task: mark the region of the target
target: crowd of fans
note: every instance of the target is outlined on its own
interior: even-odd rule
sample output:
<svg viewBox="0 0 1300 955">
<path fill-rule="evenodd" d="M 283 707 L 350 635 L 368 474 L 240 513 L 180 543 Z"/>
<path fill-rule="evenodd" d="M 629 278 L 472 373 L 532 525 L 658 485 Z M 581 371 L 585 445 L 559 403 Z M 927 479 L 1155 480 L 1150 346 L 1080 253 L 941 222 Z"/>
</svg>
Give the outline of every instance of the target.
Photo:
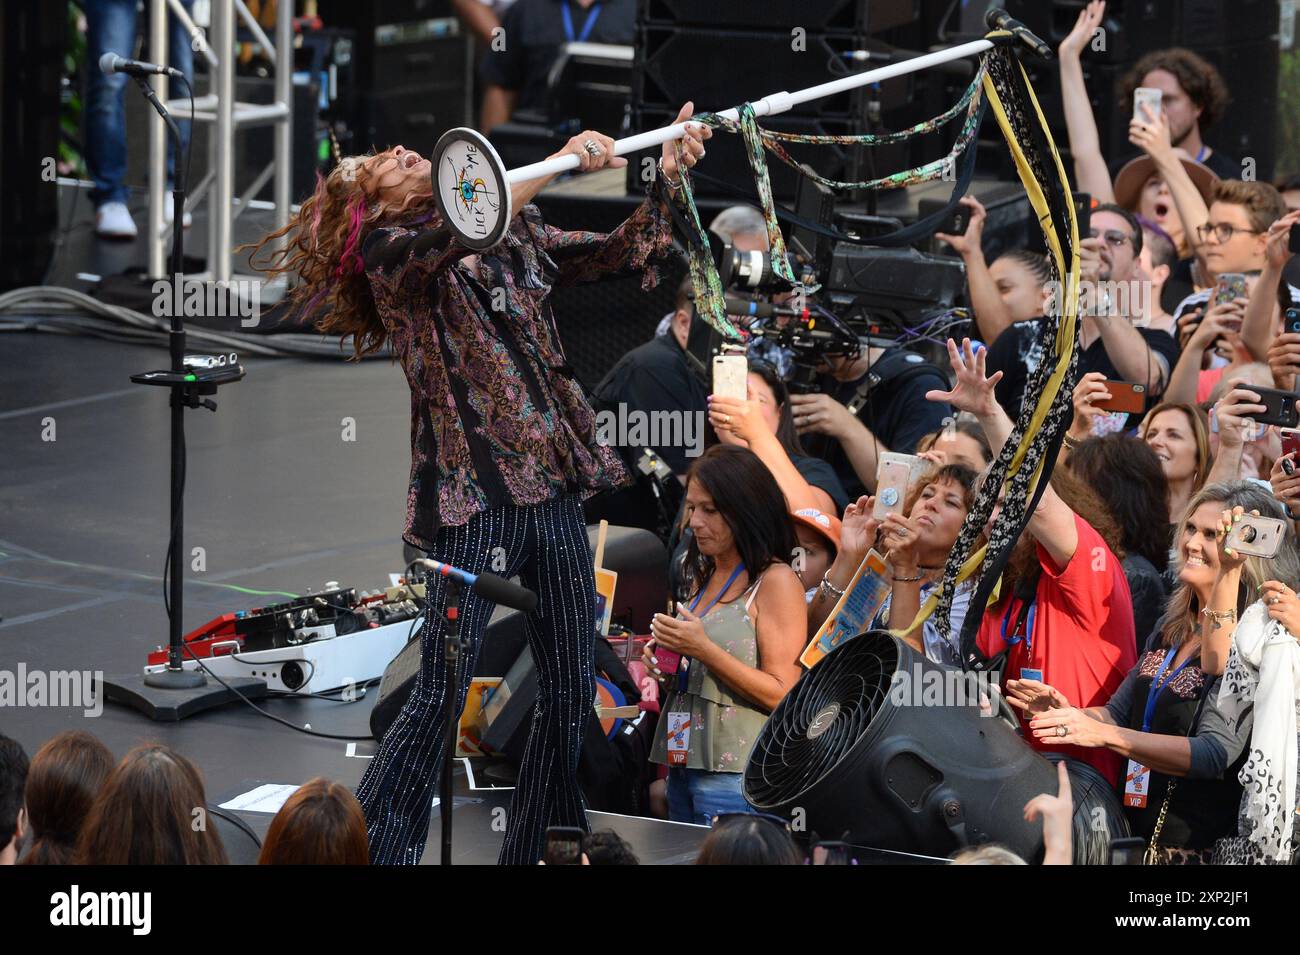
<svg viewBox="0 0 1300 955">
<path fill-rule="evenodd" d="M 970 613 L 979 613 L 976 643 L 983 656 L 1000 662 L 1004 696 L 1021 714 L 1023 738 L 1034 748 L 1091 765 L 1112 784 L 1148 862 L 1291 862 L 1297 805 L 1297 710 L 1300 705 L 1300 568 L 1296 561 L 1300 494 L 1296 439 L 1285 429 L 1255 421 L 1269 409 L 1256 388 L 1294 390 L 1300 355 L 1300 263 L 1290 250 L 1290 230 L 1300 222 L 1300 177 L 1255 182 L 1250 157 L 1240 161 L 1213 146 L 1213 126 L 1229 107 L 1230 95 L 1214 66 L 1187 49 L 1160 50 L 1144 56 L 1117 84 L 1117 98 L 1131 105 L 1136 88 L 1161 90 L 1160 110 L 1139 109 L 1128 128 L 1134 155 L 1103 156 L 1079 56 L 1104 16 L 1105 3 L 1093 0 L 1061 45 L 1059 62 L 1074 188 L 1092 197 L 1080 236 L 1080 349 L 1074 415 L 1050 480 L 1010 558 L 994 602 L 973 608 L 969 586 L 959 586 L 945 620 L 917 615 L 937 586 L 989 464 L 1009 437 L 1045 352 L 1044 331 L 1060 319 L 1061 294 L 1046 255 L 1016 248 L 985 260 L 985 208 L 970 196 L 965 233 L 935 237 L 964 262 L 972 321 L 966 341 L 949 341 L 947 367 L 899 346 L 865 345 L 858 356 L 823 358 L 813 389 L 788 389 L 794 355 L 765 337 L 750 342 L 748 400 L 714 397 L 663 384 L 691 376 L 696 332 L 688 279 L 656 342 L 628 355 L 597 389 L 597 401 L 653 412 L 707 413 L 714 448 L 672 465 L 686 492 L 673 567 L 682 611 L 656 616 L 644 664 L 663 684 L 663 713 L 688 714 L 692 735 L 675 760 L 662 722 L 655 760 L 666 765 L 669 817 L 688 822 L 735 810 L 755 730 L 802 672 L 792 662 L 838 601 L 872 547 L 886 558 L 891 592 L 876 620 L 939 665 L 962 666 L 958 637 Z M 887 451 L 920 454 L 929 469 L 911 482 L 901 511 L 876 520 L 879 469 Z M 1274 557 L 1244 556 L 1226 543 L 1235 525 L 1254 516 L 1284 521 Z M 740 249 L 767 249 L 766 227 L 755 210 L 736 207 L 717 217 L 711 231 Z M 802 608 L 808 624 L 796 640 L 785 629 Z M 1137 396 L 1135 408 L 1112 410 L 1122 388 Z M 687 677 L 675 677 L 677 653 L 692 658 Z M 792 528 L 797 546 L 788 561 L 781 556 Z M 783 495 L 787 522 L 769 513 Z M 802 586 L 788 586 L 787 562 Z"/>
<path fill-rule="evenodd" d="M 1042 253 L 1012 248 L 988 263 L 984 250 L 985 209 L 971 197 L 965 233 L 937 236 L 965 265 L 972 322 L 968 339 L 948 342 L 947 369 L 901 347 L 872 344 L 856 355 L 825 357 L 814 389 L 790 390 L 791 353 L 765 339 L 750 345 L 746 399 L 710 396 L 691 347 L 709 330 L 695 313 L 689 279 L 655 339 L 623 357 L 594 391 L 598 405 L 707 417 L 709 448 L 696 458 L 679 447 L 654 448 L 683 488 L 671 566 L 679 611 L 655 616 L 643 665 L 661 683 L 660 724 L 649 759 L 661 768 L 660 805 L 666 818 L 714 826 L 699 854 L 700 864 L 802 864 L 807 854 L 783 821 L 752 811 L 740 782 L 764 721 L 804 672 L 798 659 L 873 548 L 886 558 L 890 595 L 875 621 L 940 666 L 962 666 L 958 637 L 971 614 L 978 614 L 977 647 L 1000 665 L 1005 700 L 1019 713 L 1026 744 L 1092 766 L 1123 796 L 1124 812 L 1150 863 L 1229 862 L 1290 863 L 1297 849 L 1300 763 L 1300 472 L 1279 428 L 1252 419 L 1268 410 L 1256 388 L 1295 389 L 1300 363 L 1299 291 L 1288 235 L 1300 219 L 1300 175 L 1269 184 L 1242 174 L 1251 167 L 1211 146 L 1213 126 L 1229 107 L 1229 92 L 1214 67 L 1187 49 L 1158 50 L 1140 59 L 1115 91 L 1127 104 L 1138 87 L 1161 90 L 1161 109 L 1136 113 L 1128 130 L 1134 156 L 1104 156 L 1084 81 L 1081 53 L 1104 16 L 1105 3 L 1093 0 L 1058 49 L 1074 186 L 1093 199 L 1080 245 L 1081 337 L 1073 417 L 1055 468 L 1008 562 L 996 600 L 979 608 L 968 585 L 959 588 L 944 619 L 915 619 L 936 587 L 991 462 L 1005 446 L 1045 352 L 1043 331 L 1059 319 L 1052 270 Z M 215 827 L 192 824 L 207 806 L 201 777 L 191 761 L 164 745 L 137 746 L 119 762 L 87 733 L 69 731 L 46 742 L 29 763 L 17 744 L 0 737 L 0 863 L 224 863 L 227 856 Z M 350 790 L 317 778 L 298 789 L 271 822 L 259 862 L 365 864 L 366 822 Z M 487 57 L 485 109 L 500 122 L 536 95 L 537 71 L 526 42 L 510 54 Z M 1027 804 L 1026 819 L 1043 821 L 1046 862 L 1069 862 L 1072 806 L 1065 759 L 1058 789 Z M 918 453 L 928 467 L 909 486 L 901 508 L 877 519 L 878 472 L 886 452 Z M 756 210 L 736 206 L 713 221 L 712 232 L 738 249 L 767 249 L 767 226 Z M 1274 557 L 1247 556 L 1228 546 L 1228 534 L 1248 515 L 1283 521 Z M 595 833 L 582 846 L 587 864 L 634 864 L 637 858 L 614 833 Z M 543 47 L 554 40 L 521 0 L 505 19 Z M 958 854 L 953 861 L 974 864 L 1022 863 L 1007 850 L 986 847 Z M 1118 384 L 1135 387 L 1140 411 L 1105 410 Z M 595 31 L 623 29 L 632 6 L 613 3 Z M 1244 288 L 1224 288 L 1220 276 L 1245 276 Z M 496 19 L 484 16 L 480 33 L 487 43 Z"/>
</svg>

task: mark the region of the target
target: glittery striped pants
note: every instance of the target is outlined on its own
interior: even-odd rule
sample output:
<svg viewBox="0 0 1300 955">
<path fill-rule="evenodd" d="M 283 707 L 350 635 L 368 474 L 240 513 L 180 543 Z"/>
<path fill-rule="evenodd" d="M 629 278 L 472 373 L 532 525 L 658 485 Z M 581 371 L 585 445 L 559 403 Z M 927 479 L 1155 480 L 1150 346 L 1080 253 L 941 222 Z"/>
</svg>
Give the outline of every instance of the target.
<svg viewBox="0 0 1300 955">
<path fill-rule="evenodd" d="M 526 619 L 527 641 L 537 670 L 538 697 L 513 798 L 506 820 L 506 836 L 499 860 L 501 864 L 535 864 L 541 856 L 547 826 L 587 827 L 584 799 L 576 778 L 583 733 L 596 694 L 593 663 L 595 593 L 592 562 L 580 496 L 570 495 L 538 505 L 502 507 L 478 514 L 463 526 L 441 528 L 429 557 L 478 573 L 488 571 L 507 577 L 518 574 L 523 585 L 539 594 L 538 606 Z M 429 583 L 428 612 L 420 632 L 422 663 L 412 693 L 384 737 L 356 792 L 367 820 L 372 863 L 379 864 L 417 864 L 424 849 L 447 743 L 443 615 L 446 581 L 436 577 Z M 456 712 L 462 711 L 483 634 L 494 606 L 464 587 L 460 593 L 461 636 L 468 644 L 457 665 Z"/>
</svg>

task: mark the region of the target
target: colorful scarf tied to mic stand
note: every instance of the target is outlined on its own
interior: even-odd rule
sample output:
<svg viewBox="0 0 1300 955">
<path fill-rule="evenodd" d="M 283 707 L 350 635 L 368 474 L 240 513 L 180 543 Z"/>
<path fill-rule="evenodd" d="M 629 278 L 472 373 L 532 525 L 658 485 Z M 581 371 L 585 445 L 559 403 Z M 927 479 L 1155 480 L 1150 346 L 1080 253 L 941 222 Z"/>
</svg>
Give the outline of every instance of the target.
<svg viewBox="0 0 1300 955">
<path fill-rule="evenodd" d="M 781 146 L 781 142 L 883 144 L 932 131 L 966 110 L 966 120 L 947 157 L 870 182 L 848 183 L 812 176 L 832 188 L 896 188 L 947 176 L 955 158 L 972 145 L 985 102 L 996 118 L 1045 239 L 1053 281 L 1062 290 L 1060 314 L 1045 324 L 1043 338 L 1044 360 L 1030 376 L 1020 417 L 990 470 L 965 521 L 945 567 L 942 585 L 928 597 L 912 624 L 894 634 L 912 631 L 934 612 L 940 632 L 949 637 L 951 604 L 958 585 L 975 576 L 975 594 L 961 634 L 963 667 L 983 670 L 989 663 L 974 643 L 985 606 L 997 599 L 1000 576 L 1047 483 L 1072 412 L 1072 391 L 1078 376 L 1078 225 L 1067 177 L 1046 122 L 1023 69 L 1013 51 L 1016 38 L 1000 29 L 987 35 L 997 46 L 983 55 L 974 81 L 958 103 L 941 115 L 898 133 L 845 136 L 806 136 L 759 129 L 751 106 L 741 106 L 736 123 L 706 112 L 692 119 L 743 135 L 769 235 L 773 269 L 800 291 L 806 292 L 790 268 L 775 212 L 763 153 L 766 148 L 807 176 Z M 676 144 L 690 226 L 690 270 L 700 314 L 727 339 L 742 337 L 726 314 L 723 289 L 708 250 L 708 237 L 700 222 L 678 140 Z M 1004 486 L 1006 492 L 1000 517 L 983 548 L 974 549 Z"/>
</svg>

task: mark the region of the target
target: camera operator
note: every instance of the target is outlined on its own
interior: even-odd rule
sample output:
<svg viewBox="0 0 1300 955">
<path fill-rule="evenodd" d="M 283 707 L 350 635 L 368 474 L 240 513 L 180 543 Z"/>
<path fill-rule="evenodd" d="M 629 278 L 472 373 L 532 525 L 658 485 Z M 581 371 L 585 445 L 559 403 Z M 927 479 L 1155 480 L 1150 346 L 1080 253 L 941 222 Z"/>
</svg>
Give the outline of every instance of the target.
<svg viewBox="0 0 1300 955">
<path fill-rule="evenodd" d="M 864 347 L 858 356 L 825 356 L 817 393 L 791 394 L 790 400 L 796 427 L 801 437 L 817 435 L 822 437 L 804 440 L 807 451 L 827 461 L 834 468 L 852 501 L 862 494 L 874 492 L 879 454 L 888 451 L 912 453 L 921 437 L 942 429 L 954 412 L 946 403 L 925 401 L 925 394 L 933 389 L 946 391 L 949 383 L 939 368 L 897 344 L 884 348 L 873 345 Z"/>
<path fill-rule="evenodd" d="M 622 404 L 629 410 L 646 414 L 666 412 L 673 416 L 703 420 L 707 407 L 707 391 L 703 371 L 686 350 L 692 334 L 708 328 L 695 321 L 692 282 L 688 276 L 678 287 L 667 335 L 658 335 L 621 357 L 596 387 L 594 393 L 599 410 L 615 410 Z M 665 445 L 652 448 L 682 481 L 691 463 L 688 454 L 691 449 L 681 445 Z M 703 449 L 694 450 L 697 456 Z"/>
</svg>

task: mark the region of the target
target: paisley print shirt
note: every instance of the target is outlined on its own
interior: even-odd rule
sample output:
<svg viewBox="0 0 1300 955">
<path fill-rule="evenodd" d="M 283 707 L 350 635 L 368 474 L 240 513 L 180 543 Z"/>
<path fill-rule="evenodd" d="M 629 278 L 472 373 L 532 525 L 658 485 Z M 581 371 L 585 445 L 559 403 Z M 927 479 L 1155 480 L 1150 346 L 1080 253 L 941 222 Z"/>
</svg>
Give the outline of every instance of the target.
<svg viewBox="0 0 1300 955">
<path fill-rule="evenodd" d="M 412 457 L 404 538 L 414 546 L 430 550 L 439 527 L 464 525 L 474 514 L 501 506 L 538 504 L 568 493 L 590 494 L 627 483 L 629 477 L 613 449 L 597 443 L 594 413 L 564 356 L 547 296 L 553 287 L 595 281 L 607 276 L 642 273 L 642 289 L 652 288 L 660 278 L 655 264 L 673 248 L 668 190 L 656 182 L 633 214 L 612 233 L 566 232 L 547 225 L 534 204 L 519 210 L 500 245 L 481 253 L 477 269 L 462 261 L 475 251 L 458 243 L 436 213 L 419 221 L 377 229 L 364 241 L 363 256 L 375 306 L 410 386 Z"/>
</svg>

